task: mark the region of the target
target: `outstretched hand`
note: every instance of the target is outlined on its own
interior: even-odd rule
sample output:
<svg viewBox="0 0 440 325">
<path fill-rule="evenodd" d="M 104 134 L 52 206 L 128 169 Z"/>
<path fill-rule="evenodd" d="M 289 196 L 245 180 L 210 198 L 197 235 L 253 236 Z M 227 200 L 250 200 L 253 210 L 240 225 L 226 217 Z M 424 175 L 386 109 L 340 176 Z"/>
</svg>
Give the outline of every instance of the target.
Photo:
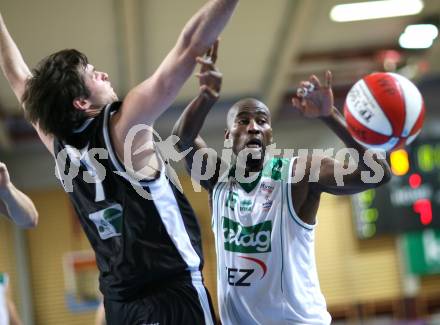
<svg viewBox="0 0 440 325">
<path fill-rule="evenodd" d="M 332 88 L 332 75 L 330 71 L 326 71 L 325 76 L 325 84 L 322 86 L 320 80 L 314 75 L 311 76 L 308 81 L 302 81 L 297 91 L 296 97 L 292 98 L 293 107 L 302 115 L 309 118 L 319 118 L 328 116 L 331 114 L 334 103 Z"/>
<path fill-rule="evenodd" d="M 215 99 L 218 99 L 221 88 L 222 80 L 222 74 L 218 70 L 215 65 L 217 59 L 217 55 L 219 40 L 216 40 L 212 47 L 207 52 L 204 57 L 198 57 L 197 62 L 201 65 L 200 72 L 195 75 L 199 79 L 200 89 L 201 93 Z"/>
</svg>

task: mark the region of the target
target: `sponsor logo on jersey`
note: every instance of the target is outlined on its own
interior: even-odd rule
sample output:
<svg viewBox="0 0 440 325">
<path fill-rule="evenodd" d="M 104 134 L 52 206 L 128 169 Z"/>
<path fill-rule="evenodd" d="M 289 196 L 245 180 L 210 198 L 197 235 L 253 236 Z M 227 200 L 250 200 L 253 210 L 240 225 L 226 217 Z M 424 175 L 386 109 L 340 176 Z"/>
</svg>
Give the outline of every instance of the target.
<svg viewBox="0 0 440 325">
<path fill-rule="evenodd" d="M 94 222 L 100 236 L 100 238 L 104 240 L 113 237 L 121 235 L 122 223 L 122 206 L 118 204 L 114 204 L 106 208 L 93 213 L 89 214 L 89 218 Z"/>
<path fill-rule="evenodd" d="M 240 212 L 251 212 L 252 208 L 252 206 L 253 202 L 250 200 L 244 200 L 240 201 Z"/>
<path fill-rule="evenodd" d="M 267 200 L 266 202 L 262 203 L 262 205 L 263 211 L 267 211 L 270 210 L 271 206 L 272 208 L 273 201 L 271 200 Z"/>
<path fill-rule="evenodd" d="M 266 183 L 264 182 L 262 182 L 260 186 L 261 191 L 265 192 L 269 194 L 271 194 L 273 192 L 274 188 L 274 186 Z"/>
<path fill-rule="evenodd" d="M 234 267 L 226 267 L 227 277 L 227 281 L 230 286 L 234 286 L 238 287 L 242 286 L 247 287 L 252 285 L 253 280 L 255 280 L 255 276 L 252 275 L 255 274 L 261 273 L 259 281 L 263 279 L 267 272 L 267 265 L 263 260 L 247 256 L 237 256 L 252 263 L 247 263 L 251 268 L 242 265 L 238 268 Z M 259 272 L 255 270 L 261 269 L 262 270 Z"/>
<path fill-rule="evenodd" d="M 267 221 L 251 226 L 244 226 L 237 222 L 223 216 L 223 223 L 224 245 L 225 250 L 233 252 L 250 253 L 265 253 L 271 251 L 271 243 L 272 221 Z"/>
<path fill-rule="evenodd" d="M 237 256 L 239 257 L 246 260 L 250 261 L 258 265 L 261 269 L 261 275 L 260 279 L 263 279 L 267 272 L 267 266 L 264 261 L 263 261 L 260 259 L 252 257 L 244 256 Z"/>
</svg>

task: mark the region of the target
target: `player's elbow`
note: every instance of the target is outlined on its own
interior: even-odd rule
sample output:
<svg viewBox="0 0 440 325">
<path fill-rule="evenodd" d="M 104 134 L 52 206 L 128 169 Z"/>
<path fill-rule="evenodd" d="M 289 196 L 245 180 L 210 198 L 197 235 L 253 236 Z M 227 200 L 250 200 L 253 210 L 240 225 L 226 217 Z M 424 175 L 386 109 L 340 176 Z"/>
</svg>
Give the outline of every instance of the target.
<svg viewBox="0 0 440 325">
<path fill-rule="evenodd" d="M 18 226 L 22 228 L 27 229 L 35 228 L 38 224 L 39 219 L 39 215 L 37 211 L 34 211 L 31 216 L 30 216 L 20 223 L 17 223 Z"/>
<path fill-rule="evenodd" d="M 174 127 L 172 131 L 172 135 L 176 137 L 177 137 L 177 141 L 176 141 L 174 146 L 176 150 L 180 152 L 185 150 L 189 147 L 194 143 L 194 137 L 186 131 L 188 131 L 187 129 L 185 132 L 185 127 L 184 127 L 178 123 L 174 126 Z"/>
<path fill-rule="evenodd" d="M 177 123 L 176 123 L 173 128 L 171 134 L 172 135 L 178 137 L 180 139 L 182 136 L 181 128 L 179 124 Z"/>
<path fill-rule="evenodd" d="M 183 137 L 180 126 L 179 125 L 175 125 L 171 133 L 172 135 L 176 137 L 178 141 L 174 144 L 175 149 L 180 151 L 182 149 L 183 141 Z"/>
<path fill-rule="evenodd" d="M 35 211 L 35 213 L 32 219 L 29 224 L 29 228 L 35 228 L 38 224 L 39 219 L 39 215 L 37 211 Z"/>
<path fill-rule="evenodd" d="M 38 224 L 38 219 L 34 219 L 27 221 L 28 222 L 21 224 L 23 225 L 20 225 L 21 228 L 26 229 L 30 229 L 35 228 Z"/>
</svg>

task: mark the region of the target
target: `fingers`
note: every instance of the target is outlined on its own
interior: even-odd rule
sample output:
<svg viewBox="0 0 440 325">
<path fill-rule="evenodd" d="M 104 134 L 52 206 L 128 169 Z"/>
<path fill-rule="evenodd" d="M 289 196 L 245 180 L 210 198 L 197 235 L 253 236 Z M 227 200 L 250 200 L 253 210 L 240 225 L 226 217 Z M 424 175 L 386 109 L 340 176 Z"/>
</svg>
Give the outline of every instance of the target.
<svg viewBox="0 0 440 325">
<path fill-rule="evenodd" d="M 319 78 L 315 75 L 311 75 L 308 81 L 304 81 L 300 82 L 300 86 L 297 90 L 297 96 L 301 98 L 303 98 L 310 94 L 313 90 L 318 90 L 322 87 Z M 324 87 L 328 89 L 332 87 L 332 74 L 328 69 L 325 73 L 325 83 Z"/>
<path fill-rule="evenodd" d="M 316 86 L 311 82 L 307 81 L 304 81 L 300 83 L 300 87 L 297 89 L 297 93 L 296 93 L 299 98 L 303 98 L 310 94 L 310 93 L 314 91 Z"/>
<path fill-rule="evenodd" d="M 333 77 L 331 71 L 327 70 L 325 74 L 325 87 L 327 88 L 331 88 L 332 86 Z"/>
<path fill-rule="evenodd" d="M 306 90 L 304 88 L 300 87 L 298 87 L 296 93 L 297 97 L 302 98 L 306 95 Z"/>
<path fill-rule="evenodd" d="M 311 88 L 312 83 L 308 81 L 304 81 L 300 82 L 300 87 L 301 87 L 305 89 L 309 88 L 310 86 Z"/>
<path fill-rule="evenodd" d="M 211 46 L 207 51 L 204 56 L 206 58 L 210 58 L 212 54 L 213 46 Z"/>
<path fill-rule="evenodd" d="M 220 72 L 216 71 L 207 71 L 203 73 L 197 73 L 196 76 L 199 80 L 199 82 L 201 86 L 202 92 L 206 87 L 208 92 L 213 96 L 210 97 L 218 98 L 219 96 L 218 92 L 220 91 L 221 87 L 222 79 L 222 75 Z"/>
<path fill-rule="evenodd" d="M 221 73 L 218 71 L 216 71 L 210 70 L 205 72 L 199 73 L 197 73 L 194 75 L 202 81 L 212 77 L 212 78 L 217 79 L 222 79 L 222 73 Z"/>
<path fill-rule="evenodd" d="M 314 88 L 318 90 L 319 89 L 321 88 L 321 83 L 319 79 L 318 79 L 316 75 L 311 75 L 309 79 L 309 82 L 314 85 Z"/>
<path fill-rule="evenodd" d="M 296 97 L 292 97 L 292 104 L 295 109 L 302 115 L 303 115 L 305 110 L 305 106 L 303 104 L 303 100 L 300 100 L 302 99 Z"/>
<path fill-rule="evenodd" d="M 217 39 L 210 48 L 209 48 L 204 56 L 206 58 L 210 58 L 213 63 L 215 64 L 217 60 L 217 56 L 219 41 L 219 39 Z"/>
<path fill-rule="evenodd" d="M 292 104 L 295 108 L 299 108 L 300 104 L 300 100 L 296 97 L 292 97 L 291 102 L 292 100 Z"/>
<path fill-rule="evenodd" d="M 200 88 L 201 92 L 205 95 L 212 98 L 217 99 L 219 98 L 219 93 L 214 90 L 206 85 L 202 85 Z"/>
<path fill-rule="evenodd" d="M 216 69 L 216 68 L 211 58 L 212 57 L 197 57 L 196 60 L 197 63 L 201 64 L 201 71 L 203 72 L 206 70 L 210 70 L 215 71 Z"/>
<path fill-rule="evenodd" d="M 220 39 L 217 39 L 214 43 L 212 47 L 211 48 L 211 52 L 210 54 L 211 60 L 213 63 L 214 64 L 216 63 L 218 55 L 217 56 L 218 50 L 218 48 Z"/>
<path fill-rule="evenodd" d="M 211 66 L 209 65 L 213 66 L 213 63 L 210 57 L 197 57 L 196 60 L 196 62 L 202 65 L 206 65 Z"/>
</svg>

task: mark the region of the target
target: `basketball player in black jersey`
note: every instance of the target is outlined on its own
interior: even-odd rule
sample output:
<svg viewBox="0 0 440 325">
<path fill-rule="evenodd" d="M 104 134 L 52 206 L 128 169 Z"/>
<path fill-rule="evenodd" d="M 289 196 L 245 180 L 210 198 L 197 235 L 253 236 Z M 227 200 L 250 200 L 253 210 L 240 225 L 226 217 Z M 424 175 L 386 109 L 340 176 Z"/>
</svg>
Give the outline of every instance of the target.
<svg viewBox="0 0 440 325">
<path fill-rule="evenodd" d="M 85 55 L 75 50 L 64 50 L 46 57 L 31 74 L 0 15 L 0 65 L 15 94 L 46 147 L 57 159 L 58 174 L 62 176 L 76 170 L 78 175 L 68 181 L 63 177 L 63 186 L 68 192 L 84 230 L 95 252 L 100 274 L 100 288 L 103 293 L 107 324 L 213 324 L 211 300 L 204 287 L 201 273 L 203 262 L 200 230 L 194 214 L 186 199 L 166 177 L 164 166 L 153 145 L 153 131 L 144 127 L 134 136 L 128 157 L 130 164 L 126 166 L 124 143 L 133 127 L 140 124 L 150 126 L 173 102 L 182 86 L 194 70 L 197 57 L 205 53 L 214 42 L 234 11 L 238 0 L 209 0 L 186 24 L 175 45 L 153 75 L 128 92 L 123 102 L 119 102 L 106 73 L 98 71 L 87 60 Z M 139 189 L 148 194 L 148 200 L 138 194 Z M 140 148 L 141 153 L 132 154 Z M 140 172 L 133 174 L 132 169 Z"/>
</svg>

